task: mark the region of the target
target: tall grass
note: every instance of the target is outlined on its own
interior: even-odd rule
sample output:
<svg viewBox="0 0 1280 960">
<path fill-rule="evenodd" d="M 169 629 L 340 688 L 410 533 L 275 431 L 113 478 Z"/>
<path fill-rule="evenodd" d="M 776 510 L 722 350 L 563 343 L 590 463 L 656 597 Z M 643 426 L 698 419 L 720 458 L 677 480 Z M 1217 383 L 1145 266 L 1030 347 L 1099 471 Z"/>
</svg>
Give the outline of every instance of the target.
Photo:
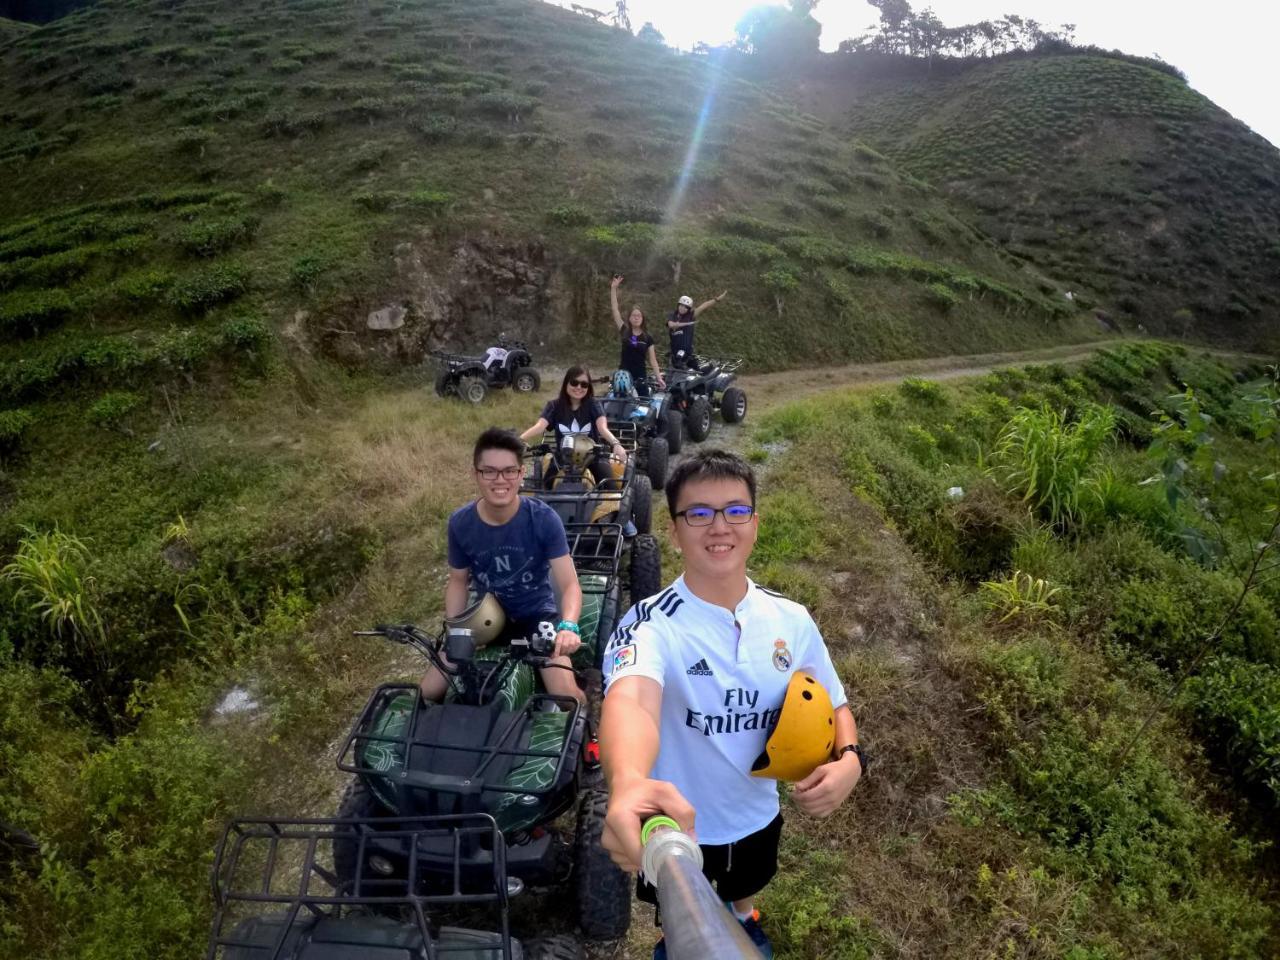
<svg viewBox="0 0 1280 960">
<path fill-rule="evenodd" d="M 1019 496 L 1049 522 L 1060 527 L 1072 526 L 1079 518 L 1085 481 L 1096 457 L 1111 437 L 1115 424 L 1115 413 L 1108 407 L 1092 406 L 1085 408 L 1074 422 L 1069 421 L 1066 414 L 1045 404 L 1037 409 L 1019 408 L 1000 432 L 992 458 L 991 474 L 1006 492 Z"/>
</svg>

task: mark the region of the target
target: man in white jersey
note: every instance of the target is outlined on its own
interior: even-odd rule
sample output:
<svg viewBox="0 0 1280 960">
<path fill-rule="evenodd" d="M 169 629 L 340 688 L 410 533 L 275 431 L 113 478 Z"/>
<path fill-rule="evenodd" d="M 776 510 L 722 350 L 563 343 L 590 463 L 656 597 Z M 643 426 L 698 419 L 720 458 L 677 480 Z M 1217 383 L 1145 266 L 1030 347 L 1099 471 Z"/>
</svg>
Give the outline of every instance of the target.
<svg viewBox="0 0 1280 960">
<path fill-rule="evenodd" d="M 602 759 L 611 794 L 602 841 L 617 864 L 633 872 L 640 866 L 640 822 L 659 812 L 674 817 L 688 833 L 695 833 L 704 855 L 704 870 L 766 958 L 773 955 L 752 900 L 776 872 L 781 823 L 776 781 L 750 776 L 778 717 L 792 673 L 805 670 L 826 687 L 835 708 L 835 759 L 821 765 L 792 789 L 793 802 L 805 814 L 826 818 L 844 801 L 863 773 L 863 758 L 845 693 L 817 627 L 805 608 L 751 582 L 745 572 L 758 529 L 754 472 L 743 459 L 722 451 L 704 451 L 679 465 L 666 486 L 673 542 L 684 558 L 684 573 L 664 591 L 635 605 L 621 620 L 604 654 L 606 690 L 600 736 Z M 637 896 L 655 903 L 653 889 L 641 881 Z M 659 941 L 653 957 L 665 959 L 665 941 Z"/>
</svg>

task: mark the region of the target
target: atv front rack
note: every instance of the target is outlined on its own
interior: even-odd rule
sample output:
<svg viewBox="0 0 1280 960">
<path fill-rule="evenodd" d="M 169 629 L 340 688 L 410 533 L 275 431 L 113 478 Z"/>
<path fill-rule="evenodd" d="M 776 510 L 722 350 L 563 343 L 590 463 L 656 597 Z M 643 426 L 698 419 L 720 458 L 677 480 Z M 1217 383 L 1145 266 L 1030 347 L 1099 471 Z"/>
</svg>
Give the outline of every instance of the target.
<svg viewBox="0 0 1280 960">
<path fill-rule="evenodd" d="M 426 906 L 494 903 L 501 929 L 480 952 L 494 960 L 513 960 L 509 921 L 505 842 L 494 818 L 482 813 L 449 816 L 390 818 L 242 818 L 229 822 L 218 845 L 210 877 L 216 910 L 206 960 L 234 957 L 256 960 L 287 960 L 308 934 L 301 929 L 318 920 L 336 921 L 368 914 L 382 915 L 367 922 L 382 934 L 391 926 L 402 956 L 425 956 L 429 960 L 469 951 L 469 957 L 478 957 L 476 941 L 461 941 L 429 926 Z M 409 852 L 406 872 L 374 877 L 370 868 L 360 866 L 353 878 L 339 878 L 334 862 L 339 845 L 355 851 L 354 864 L 366 865 L 366 848 L 373 838 L 399 838 Z M 436 893 L 426 893 L 417 851 L 428 844 L 438 848 L 442 843 L 455 851 L 451 883 L 441 888 L 438 870 L 432 870 Z M 487 883 L 475 885 L 474 874 L 464 876 L 461 850 L 478 841 L 492 850 L 492 869 Z M 398 928 L 384 917 L 397 911 L 410 919 Z M 281 909 L 277 914 L 261 918 L 260 910 L 273 905 Z"/>
</svg>

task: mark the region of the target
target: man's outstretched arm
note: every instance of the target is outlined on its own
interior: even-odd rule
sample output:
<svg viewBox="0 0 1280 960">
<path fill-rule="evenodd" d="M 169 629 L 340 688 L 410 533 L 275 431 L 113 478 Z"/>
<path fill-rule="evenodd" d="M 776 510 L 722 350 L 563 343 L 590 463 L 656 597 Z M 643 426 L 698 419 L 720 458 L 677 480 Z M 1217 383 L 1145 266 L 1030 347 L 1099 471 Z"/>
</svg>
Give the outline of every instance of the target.
<svg viewBox="0 0 1280 960">
<path fill-rule="evenodd" d="M 658 682 L 645 676 L 621 677 L 610 686 L 604 701 L 600 731 L 601 759 L 609 789 L 609 802 L 602 842 L 616 864 L 632 873 L 639 869 L 641 858 L 640 833 L 642 822 L 652 815 L 663 813 L 674 818 L 684 831 L 692 834 L 694 829 L 694 809 L 671 783 L 649 779 L 660 745 L 660 717 L 663 689 Z"/>
</svg>

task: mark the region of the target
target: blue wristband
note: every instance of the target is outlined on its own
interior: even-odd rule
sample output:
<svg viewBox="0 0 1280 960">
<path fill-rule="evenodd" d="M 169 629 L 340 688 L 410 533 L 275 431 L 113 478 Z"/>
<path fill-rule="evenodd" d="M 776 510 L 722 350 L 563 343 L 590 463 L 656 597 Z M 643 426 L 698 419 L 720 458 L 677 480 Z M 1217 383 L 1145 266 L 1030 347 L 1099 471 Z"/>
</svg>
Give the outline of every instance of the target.
<svg viewBox="0 0 1280 960">
<path fill-rule="evenodd" d="M 578 624 L 574 621 L 568 620 L 562 620 L 557 626 L 557 631 L 564 631 L 566 630 L 580 636 L 580 632 Z"/>
</svg>

